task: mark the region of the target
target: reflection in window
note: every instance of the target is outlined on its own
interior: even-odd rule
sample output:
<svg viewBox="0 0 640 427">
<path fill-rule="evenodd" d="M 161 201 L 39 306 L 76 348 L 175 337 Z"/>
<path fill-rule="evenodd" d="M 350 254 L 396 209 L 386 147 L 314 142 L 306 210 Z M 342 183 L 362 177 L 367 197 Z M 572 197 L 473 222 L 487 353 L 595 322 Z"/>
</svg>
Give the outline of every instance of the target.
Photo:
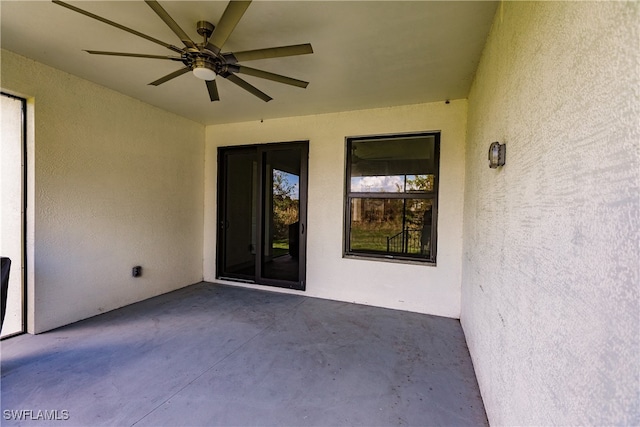
<svg viewBox="0 0 640 427">
<path fill-rule="evenodd" d="M 435 180 L 435 175 L 431 174 L 426 174 L 422 175 L 405 175 L 383 176 L 351 176 L 351 192 L 398 192 L 402 193 L 407 192 L 433 192 Z"/>
<path fill-rule="evenodd" d="M 348 200 L 345 251 L 346 255 L 353 254 L 425 260 L 435 262 L 435 219 L 439 147 L 439 133 L 404 135 L 393 137 L 351 138 L 347 140 L 347 160 Z"/>
<path fill-rule="evenodd" d="M 350 249 L 357 251 L 363 251 L 386 252 L 392 254 L 428 255 L 430 251 L 432 216 L 432 205 L 430 200 L 420 199 L 379 199 L 357 198 L 351 200 L 351 218 Z"/>
<path fill-rule="evenodd" d="M 272 253 L 275 257 L 290 253 L 292 250 L 297 253 L 297 248 L 290 248 L 293 237 L 297 237 L 297 227 L 299 219 L 299 176 L 291 173 L 276 169 L 273 169 L 273 190 L 273 230 Z"/>
</svg>

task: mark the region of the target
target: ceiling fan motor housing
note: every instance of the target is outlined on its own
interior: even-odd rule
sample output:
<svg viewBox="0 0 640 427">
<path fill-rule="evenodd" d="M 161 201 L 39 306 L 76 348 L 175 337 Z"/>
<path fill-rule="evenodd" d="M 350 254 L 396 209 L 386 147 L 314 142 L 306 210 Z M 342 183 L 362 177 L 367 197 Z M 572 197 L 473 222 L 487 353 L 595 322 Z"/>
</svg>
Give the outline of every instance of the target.
<svg viewBox="0 0 640 427">
<path fill-rule="evenodd" d="M 214 80 L 216 75 L 223 75 L 224 78 L 227 72 L 225 58 L 221 55 L 213 52 L 206 48 L 210 37 L 215 29 L 214 25 L 207 21 L 198 21 L 196 25 L 197 33 L 202 36 L 204 40 L 201 44 L 196 44 L 196 47 L 189 48 L 183 53 L 182 58 L 183 63 L 192 70 L 194 75 L 199 78 L 208 81 Z"/>
<path fill-rule="evenodd" d="M 196 25 L 197 27 L 197 33 L 202 36 L 207 40 L 209 39 L 215 28 L 215 26 L 211 23 L 207 21 L 198 21 Z"/>
</svg>

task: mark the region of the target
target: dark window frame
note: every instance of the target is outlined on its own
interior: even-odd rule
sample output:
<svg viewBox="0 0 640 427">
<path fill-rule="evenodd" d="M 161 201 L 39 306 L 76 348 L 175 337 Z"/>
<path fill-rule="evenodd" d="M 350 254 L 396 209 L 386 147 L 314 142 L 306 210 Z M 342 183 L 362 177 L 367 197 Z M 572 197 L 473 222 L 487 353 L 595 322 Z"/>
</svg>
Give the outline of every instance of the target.
<svg viewBox="0 0 640 427">
<path fill-rule="evenodd" d="M 423 132 L 389 134 L 345 137 L 344 221 L 343 232 L 343 258 L 361 258 L 386 261 L 394 261 L 406 263 L 418 263 L 422 265 L 436 265 L 437 243 L 437 228 L 440 163 L 440 151 L 441 131 L 427 131 Z M 434 187 L 432 192 L 351 192 L 352 154 L 352 148 L 353 142 L 359 142 L 389 140 L 389 141 L 424 137 L 434 137 L 434 156 L 435 168 Z M 413 199 L 430 200 L 432 208 L 432 219 L 430 241 L 430 248 L 428 256 L 418 256 L 405 253 L 355 249 L 350 249 L 351 235 L 351 208 L 353 199 L 372 199 L 409 200 Z"/>
</svg>

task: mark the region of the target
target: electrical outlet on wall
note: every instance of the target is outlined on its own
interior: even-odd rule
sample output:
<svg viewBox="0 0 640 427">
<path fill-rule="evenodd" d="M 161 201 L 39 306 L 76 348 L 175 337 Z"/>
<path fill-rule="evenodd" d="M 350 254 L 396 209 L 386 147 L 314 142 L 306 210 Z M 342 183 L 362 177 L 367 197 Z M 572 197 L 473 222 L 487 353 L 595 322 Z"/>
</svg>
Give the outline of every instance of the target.
<svg viewBox="0 0 640 427">
<path fill-rule="evenodd" d="M 142 273 L 142 267 L 140 266 L 136 266 L 132 268 L 132 276 L 135 277 L 140 277 Z"/>
</svg>

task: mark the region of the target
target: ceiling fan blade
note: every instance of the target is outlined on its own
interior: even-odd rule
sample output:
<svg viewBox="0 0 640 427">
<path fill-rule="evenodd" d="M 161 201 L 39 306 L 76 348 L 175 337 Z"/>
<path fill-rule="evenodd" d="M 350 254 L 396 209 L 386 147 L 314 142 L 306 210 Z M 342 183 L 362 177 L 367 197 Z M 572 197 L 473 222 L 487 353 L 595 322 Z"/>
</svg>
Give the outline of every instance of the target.
<svg viewBox="0 0 640 427">
<path fill-rule="evenodd" d="M 87 53 L 97 55 L 121 56 L 126 57 L 136 57 L 143 58 L 160 59 L 164 59 L 176 61 L 182 61 L 182 57 L 171 56 L 157 55 L 143 54 L 133 53 L 117 52 L 101 51 L 89 50 L 85 50 Z"/>
<path fill-rule="evenodd" d="M 64 7 L 69 9 L 117 28 L 156 43 L 176 52 L 181 53 L 184 51 L 179 48 L 132 29 L 94 14 L 84 10 L 63 2 L 59 0 L 52 0 L 53 3 Z"/>
<path fill-rule="evenodd" d="M 261 78 L 270 80 L 281 83 L 295 86 L 303 88 L 307 87 L 309 83 L 305 81 L 300 80 L 269 72 L 261 70 L 239 65 L 235 66 L 230 66 L 237 68 L 237 72 L 240 73 L 250 75 Z"/>
<path fill-rule="evenodd" d="M 187 47 L 192 48 L 197 48 L 195 44 L 182 28 L 181 28 L 158 2 L 154 0 L 144 0 L 165 23 L 181 40 Z"/>
<path fill-rule="evenodd" d="M 180 69 L 169 74 L 153 82 L 149 83 L 149 85 L 157 86 L 170 80 L 181 75 L 190 71 L 190 67 L 186 67 L 181 69 Z"/>
<path fill-rule="evenodd" d="M 272 98 L 258 89 L 253 86 L 235 75 L 230 73 L 224 77 L 237 85 L 258 97 L 268 103 Z"/>
<path fill-rule="evenodd" d="M 217 84 L 215 80 L 211 80 L 209 81 L 205 81 L 211 101 L 218 101 L 220 100 L 217 88 Z"/>
<path fill-rule="evenodd" d="M 232 63 L 280 57 L 300 55 L 314 53 L 310 43 L 303 44 L 261 49 L 231 53 L 225 53 L 224 56 L 228 63 Z"/>
<path fill-rule="evenodd" d="M 213 32 L 205 48 L 217 54 L 218 54 L 229 37 L 244 14 L 251 2 L 251 0 L 246 1 L 230 1 L 227 6 L 223 14 Z"/>
</svg>

